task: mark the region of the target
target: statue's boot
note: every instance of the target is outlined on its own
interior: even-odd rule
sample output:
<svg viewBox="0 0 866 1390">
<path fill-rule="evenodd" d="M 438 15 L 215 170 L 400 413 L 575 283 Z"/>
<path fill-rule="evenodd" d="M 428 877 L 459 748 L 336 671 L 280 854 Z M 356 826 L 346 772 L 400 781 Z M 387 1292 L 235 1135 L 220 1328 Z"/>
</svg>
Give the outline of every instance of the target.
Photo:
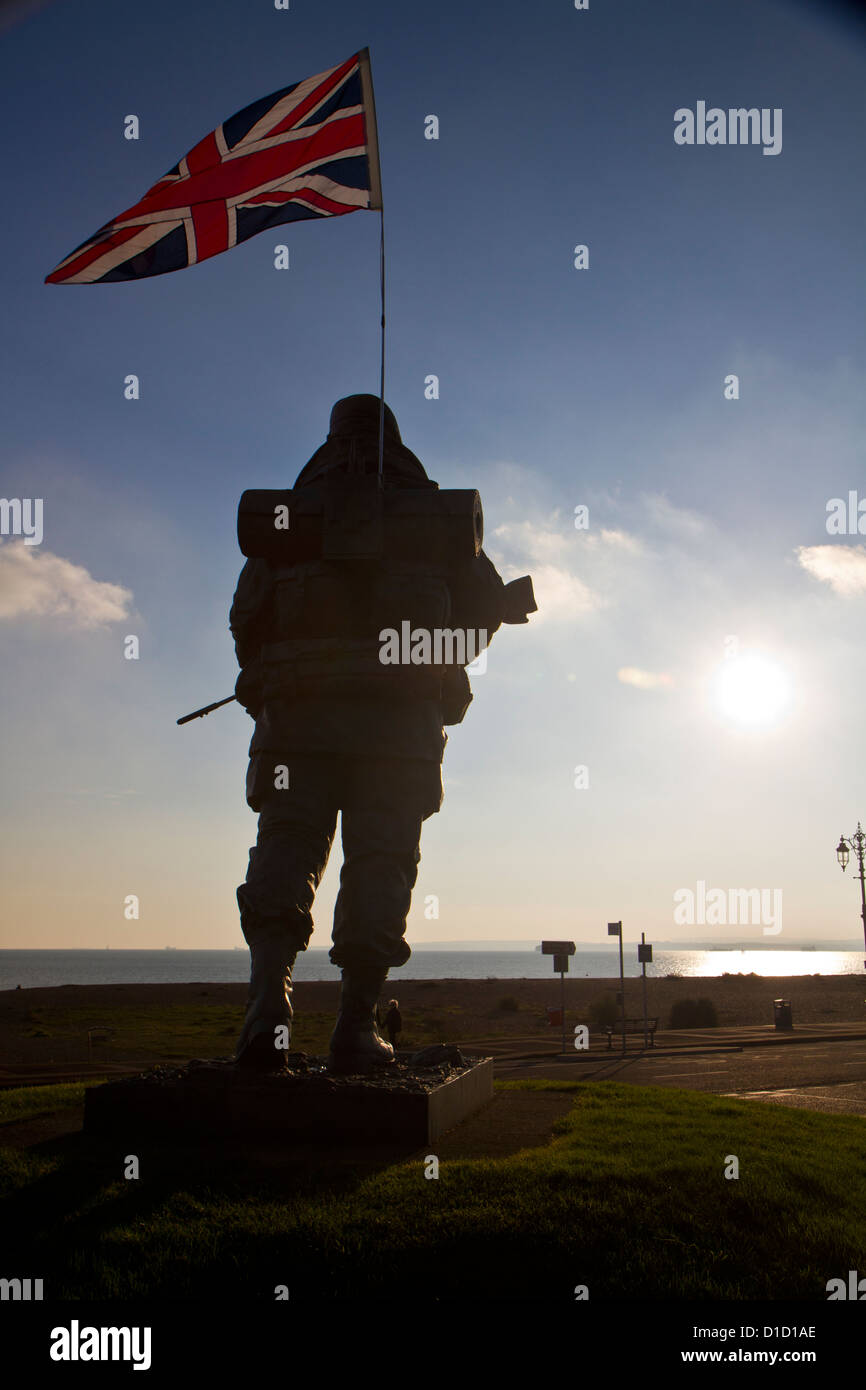
<svg viewBox="0 0 866 1390">
<path fill-rule="evenodd" d="M 281 935 L 253 941 L 251 945 L 251 975 L 246 1014 L 235 1054 L 235 1061 L 240 1066 L 262 1071 L 286 1070 L 288 1049 L 276 1048 L 276 1028 L 281 1025 L 288 1029 L 288 1042 L 291 1038 L 292 1010 L 291 1004 L 292 972 L 297 952 Z"/>
<path fill-rule="evenodd" d="M 347 1074 L 365 1073 L 379 1067 L 394 1064 L 394 1048 L 379 1036 L 375 1022 L 374 1013 L 380 992 L 388 973 L 388 966 L 365 964 L 343 968 L 340 1006 L 335 1028 L 330 1040 L 328 1066 L 330 1070 Z"/>
</svg>

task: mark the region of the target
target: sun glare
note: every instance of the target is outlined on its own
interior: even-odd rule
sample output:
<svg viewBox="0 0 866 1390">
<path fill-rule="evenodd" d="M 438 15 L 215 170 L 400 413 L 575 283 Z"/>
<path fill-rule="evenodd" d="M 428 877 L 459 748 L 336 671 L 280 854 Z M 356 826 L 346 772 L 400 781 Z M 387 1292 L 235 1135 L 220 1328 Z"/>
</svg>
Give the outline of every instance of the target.
<svg viewBox="0 0 866 1390">
<path fill-rule="evenodd" d="M 784 670 L 772 660 L 756 653 L 728 658 L 715 674 L 713 685 L 714 703 L 719 713 L 731 722 L 744 727 L 766 727 L 777 722 L 789 705 L 791 697 L 790 681 Z"/>
</svg>

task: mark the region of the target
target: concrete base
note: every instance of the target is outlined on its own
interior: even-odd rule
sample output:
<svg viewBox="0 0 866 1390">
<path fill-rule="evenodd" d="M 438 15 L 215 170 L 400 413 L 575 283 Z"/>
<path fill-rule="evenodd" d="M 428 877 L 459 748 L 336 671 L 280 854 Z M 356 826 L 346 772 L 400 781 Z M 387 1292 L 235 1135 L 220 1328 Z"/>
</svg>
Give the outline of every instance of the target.
<svg viewBox="0 0 866 1390">
<path fill-rule="evenodd" d="M 260 1074 L 241 1069 L 228 1059 L 192 1062 L 181 1068 L 164 1068 L 86 1089 L 84 1128 L 89 1135 L 122 1135 L 125 1142 L 151 1142 L 172 1138 L 180 1140 L 289 1141 L 312 1145 L 348 1141 L 355 1145 L 429 1144 L 493 1098 L 493 1058 L 462 1058 L 462 1065 L 451 1063 L 423 1067 L 400 1055 L 392 1066 L 369 1076 L 334 1076 L 325 1069 L 325 1059 L 291 1054 L 289 1072 Z"/>
</svg>

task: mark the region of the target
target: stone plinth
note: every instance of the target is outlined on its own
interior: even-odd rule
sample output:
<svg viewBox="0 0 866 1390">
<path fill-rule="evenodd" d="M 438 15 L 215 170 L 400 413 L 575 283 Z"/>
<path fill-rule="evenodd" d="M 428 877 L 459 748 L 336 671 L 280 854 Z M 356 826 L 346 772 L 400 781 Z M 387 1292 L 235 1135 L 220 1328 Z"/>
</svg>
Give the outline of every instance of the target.
<svg viewBox="0 0 866 1390">
<path fill-rule="evenodd" d="M 84 1128 L 89 1135 L 118 1135 L 129 1141 L 199 1140 L 272 1141 L 317 1144 L 351 1141 L 353 1145 L 428 1144 L 493 1098 L 493 1059 L 467 1058 L 448 1048 L 447 1059 L 429 1064 L 422 1053 L 420 1062 L 402 1054 L 392 1066 L 367 1076 L 337 1075 L 326 1071 L 325 1059 L 290 1053 L 288 1071 L 261 1074 L 241 1069 L 228 1059 L 192 1062 L 181 1067 L 163 1067 L 86 1090 Z"/>
</svg>

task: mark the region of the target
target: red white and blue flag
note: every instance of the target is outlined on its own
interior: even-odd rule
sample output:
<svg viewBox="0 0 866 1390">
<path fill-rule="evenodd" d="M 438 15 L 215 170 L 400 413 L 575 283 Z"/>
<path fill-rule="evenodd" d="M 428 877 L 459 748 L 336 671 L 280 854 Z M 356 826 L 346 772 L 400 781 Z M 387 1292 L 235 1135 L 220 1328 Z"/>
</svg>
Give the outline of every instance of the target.
<svg viewBox="0 0 866 1390">
<path fill-rule="evenodd" d="M 333 216 L 382 206 L 375 113 L 368 50 L 364 49 L 338 66 L 276 92 L 244 108 L 205 137 L 133 206 L 106 224 L 60 262 L 45 283 L 66 284 L 133 280 L 185 268 L 226 250 L 264 230 L 298 220 Z"/>
</svg>

